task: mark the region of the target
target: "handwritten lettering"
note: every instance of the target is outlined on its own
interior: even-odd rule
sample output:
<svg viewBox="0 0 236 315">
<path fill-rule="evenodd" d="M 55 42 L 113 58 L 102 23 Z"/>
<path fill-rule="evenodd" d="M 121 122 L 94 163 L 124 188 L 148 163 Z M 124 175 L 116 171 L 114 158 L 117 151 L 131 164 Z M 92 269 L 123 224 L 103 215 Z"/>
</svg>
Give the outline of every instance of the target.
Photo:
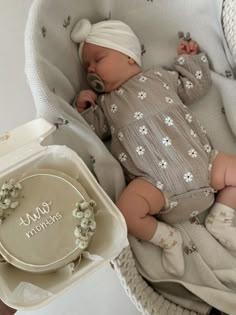
<svg viewBox="0 0 236 315">
<path fill-rule="evenodd" d="M 54 214 L 56 215 L 51 216 L 44 221 L 42 222 L 32 229 L 30 231 L 26 232 L 26 236 L 29 238 L 30 238 L 41 232 L 46 229 L 51 225 L 55 223 L 61 219 L 62 219 L 62 215 L 59 213 Z"/>
<path fill-rule="evenodd" d="M 48 202 L 43 202 L 41 206 L 35 208 L 35 212 L 33 213 L 26 213 L 25 217 L 24 218 L 20 217 L 20 225 L 28 226 L 34 222 L 35 222 L 41 219 L 42 216 L 49 213 L 50 211 L 50 206 L 52 203 L 53 202 L 46 203 Z"/>
</svg>

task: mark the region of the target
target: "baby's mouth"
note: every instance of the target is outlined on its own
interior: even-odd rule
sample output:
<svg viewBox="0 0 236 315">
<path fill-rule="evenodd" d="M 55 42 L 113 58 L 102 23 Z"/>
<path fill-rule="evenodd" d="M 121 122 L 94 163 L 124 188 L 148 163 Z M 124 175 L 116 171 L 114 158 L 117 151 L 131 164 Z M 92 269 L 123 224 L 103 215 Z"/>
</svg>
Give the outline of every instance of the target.
<svg viewBox="0 0 236 315">
<path fill-rule="evenodd" d="M 88 73 L 87 75 L 87 79 L 88 83 L 91 87 L 94 90 L 99 93 L 101 93 L 105 92 L 105 87 L 104 83 L 100 77 L 97 74 L 93 73 Z"/>
</svg>

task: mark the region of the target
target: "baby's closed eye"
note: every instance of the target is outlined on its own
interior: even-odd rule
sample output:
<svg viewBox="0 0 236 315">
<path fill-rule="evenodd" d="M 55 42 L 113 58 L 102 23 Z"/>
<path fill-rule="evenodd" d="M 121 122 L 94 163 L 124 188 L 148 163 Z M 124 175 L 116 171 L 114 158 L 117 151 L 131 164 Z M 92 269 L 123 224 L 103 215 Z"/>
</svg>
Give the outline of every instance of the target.
<svg viewBox="0 0 236 315">
<path fill-rule="evenodd" d="M 97 58 L 96 57 L 95 62 L 99 62 L 106 56 L 101 56 Z"/>
</svg>

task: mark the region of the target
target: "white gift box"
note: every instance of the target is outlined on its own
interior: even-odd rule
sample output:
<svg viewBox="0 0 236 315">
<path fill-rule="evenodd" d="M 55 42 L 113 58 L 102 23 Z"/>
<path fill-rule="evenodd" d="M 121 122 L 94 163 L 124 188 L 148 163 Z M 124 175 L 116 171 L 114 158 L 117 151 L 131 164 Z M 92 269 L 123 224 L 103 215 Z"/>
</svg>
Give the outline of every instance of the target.
<svg viewBox="0 0 236 315">
<path fill-rule="evenodd" d="M 43 119 L 36 119 L 5 134 L 0 137 L 0 182 L 3 183 L 6 179 L 19 177 L 32 170 L 43 168 L 57 170 L 66 174 L 79 181 L 92 199 L 97 203 L 99 211 L 96 215 L 96 219 L 97 227 L 92 240 L 82 258 L 79 264 L 73 262 L 53 273 L 45 274 L 37 274 L 26 272 L 15 267 L 4 261 L 4 259 L 0 260 L 0 298 L 8 305 L 17 309 L 32 309 L 39 308 L 46 304 L 65 290 L 76 284 L 84 277 L 94 272 L 111 260 L 113 260 L 128 244 L 126 223 L 120 212 L 98 183 L 93 175 L 81 158 L 72 150 L 65 146 L 54 145 L 48 146 L 42 146 L 41 144 L 44 139 L 54 131 L 56 127 Z"/>
</svg>

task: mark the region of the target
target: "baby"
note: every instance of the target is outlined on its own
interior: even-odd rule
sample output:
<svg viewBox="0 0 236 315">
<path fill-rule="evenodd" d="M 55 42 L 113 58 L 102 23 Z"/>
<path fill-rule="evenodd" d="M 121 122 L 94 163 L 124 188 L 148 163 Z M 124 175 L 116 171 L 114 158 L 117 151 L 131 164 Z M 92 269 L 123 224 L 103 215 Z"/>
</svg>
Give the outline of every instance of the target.
<svg viewBox="0 0 236 315">
<path fill-rule="evenodd" d="M 209 65 L 206 56 L 202 53 L 198 53 L 198 46 L 196 42 L 183 40 L 178 47 L 178 55 L 171 71 L 155 66 L 148 70 L 141 70 L 141 50 L 139 40 L 128 25 L 120 21 L 104 21 L 91 25 L 88 20 L 83 19 L 78 22 L 72 32 L 72 38 L 76 43 L 80 43 L 79 56 L 87 72 L 91 86 L 100 93 L 89 90 L 81 91 L 75 101 L 77 109 L 101 139 L 111 136 L 111 152 L 120 162 L 124 170 L 128 184 L 116 203 L 126 221 L 129 233 L 142 240 L 148 241 L 163 248 L 162 257 L 163 266 L 168 273 L 180 276 L 184 274 L 184 263 L 182 239 L 180 232 L 168 223 L 175 223 L 190 219 L 191 216 L 207 209 L 213 204 L 216 191 L 216 201 L 206 219 L 205 224 L 207 229 L 222 245 L 231 250 L 236 250 L 236 229 L 232 224 L 236 206 L 236 158 L 217 151 L 212 145 L 204 129 L 194 117 L 186 105 L 193 102 L 206 94 L 211 84 Z"/>
</svg>

